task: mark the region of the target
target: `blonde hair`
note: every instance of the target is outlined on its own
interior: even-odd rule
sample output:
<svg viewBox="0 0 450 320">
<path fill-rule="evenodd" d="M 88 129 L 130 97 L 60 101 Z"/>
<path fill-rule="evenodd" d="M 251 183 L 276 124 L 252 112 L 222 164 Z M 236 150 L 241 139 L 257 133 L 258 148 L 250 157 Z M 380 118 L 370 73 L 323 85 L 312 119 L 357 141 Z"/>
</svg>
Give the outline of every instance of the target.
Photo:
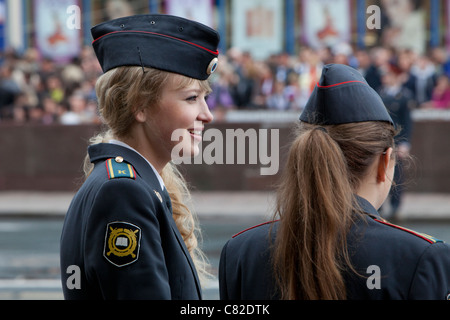
<svg viewBox="0 0 450 320">
<path fill-rule="evenodd" d="M 108 71 L 98 79 L 95 87 L 98 100 L 99 113 L 108 129 L 90 139 L 90 144 L 105 143 L 112 139 L 128 137 L 130 127 L 135 123 L 134 114 L 138 106 L 149 106 L 157 109 L 163 86 L 169 81 L 175 81 L 179 88 L 185 87 L 198 80 L 201 88 L 208 92 L 211 90 L 208 82 L 194 79 L 155 69 L 130 66 L 123 66 Z M 190 207 L 190 193 L 185 180 L 175 165 L 170 162 L 162 169 L 161 176 L 172 201 L 173 218 L 190 254 L 198 272 L 200 280 L 204 280 L 209 276 L 207 259 L 199 246 L 201 235 L 196 217 Z M 87 155 L 84 162 L 85 177 L 89 175 L 93 168 Z"/>
<path fill-rule="evenodd" d="M 394 146 L 395 129 L 389 123 L 379 122 L 362 122 L 321 127 L 302 122 L 297 129 L 297 135 L 291 146 L 277 195 L 277 209 L 274 218 L 280 218 L 280 223 L 273 249 L 273 265 L 281 299 L 345 299 L 347 294 L 342 272 L 355 271 L 351 265 L 347 249 L 346 236 L 354 220 L 361 213 L 354 195 L 370 166 L 379 154 Z"/>
</svg>

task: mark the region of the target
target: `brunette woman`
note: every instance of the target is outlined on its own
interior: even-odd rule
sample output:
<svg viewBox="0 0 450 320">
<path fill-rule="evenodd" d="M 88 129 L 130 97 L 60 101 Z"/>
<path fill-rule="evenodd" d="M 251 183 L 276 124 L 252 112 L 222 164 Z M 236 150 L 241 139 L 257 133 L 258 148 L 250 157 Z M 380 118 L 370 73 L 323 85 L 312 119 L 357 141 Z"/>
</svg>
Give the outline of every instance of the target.
<svg viewBox="0 0 450 320">
<path fill-rule="evenodd" d="M 223 248 L 220 264 L 220 293 L 222 299 L 450 299 L 450 246 L 432 237 L 391 224 L 380 217 L 377 210 L 385 200 L 391 187 L 395 164 L 395 147 L 394 140 L 397 130 L 380 98 L 357 71 L 345 65 L 327 65 L 302 114 L 296 135 L 289 152 L 288 158 L 278 191 L 276 216 L 280 220 L 253 227 L 233 237 Z"/>
<path fill-rule="evenodd" d="M 204 125 L 213 119 L 204 98 L 211 91 L 207 79 L 215 69 L 217 62 L 218 33 L 206 26 L 181 18 L 165 15 L 138 15 L 114 20 L 95 26 L 92 30 L 94 49 L 105 73 L 98 80 L 96 86 L 99 111 L 108 130 L 92 139 L 93 144 L 89 147 L 86 169 L 87 179 L 74 198 L 67 213 L 61 239 L 61 267 L 64 296 L 68 299 L 201 299 L 200 279 L 206 272 L 198 242 L 197 222 L 185 201 L 189 195 L 185 182 L 171 162 L 173 148 L 180 143 L 185 155 L 195 156 Z M 176 130 L 176 138 L 171 137 Z"/>
</svg>

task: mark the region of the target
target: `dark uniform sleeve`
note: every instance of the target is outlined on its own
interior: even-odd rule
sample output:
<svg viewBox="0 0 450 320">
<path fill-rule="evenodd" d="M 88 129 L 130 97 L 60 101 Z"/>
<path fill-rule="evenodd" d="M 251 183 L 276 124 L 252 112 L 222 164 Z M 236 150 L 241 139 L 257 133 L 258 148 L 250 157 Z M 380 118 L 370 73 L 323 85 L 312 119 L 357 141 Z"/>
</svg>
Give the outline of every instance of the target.
<svg viewBox="0 0 450 320">
<path fill-rule="evenodd" d="M 424 253 L 419 261 L 411 287 L 408 299 L 433 300 L 450 300 L 450 245 L 441 242 L 430 245 L 428 249 Z"/>
<path fill-rule="evenodd" d="M 269 237 L 270 232 L 273 222 L 269 221 L 247 229 L 233 236 L 224 246 L 222 250 L 219 265 L 219 283 L 220 299 L 225 300 L 277 300 L 278 296 L 275 286 L 271 262 L 271 247 L 272 241 Z"/>
<path fill-rule="evenodd" d="M 98 192 L 87 223 L 84 246 L 86 270 L 89 283 L 97 283 L 102 296 L 106 299 L 171 299 L 171 294 L 159 229 L 159 222 L 158 215 L 164 214 L 155 195 L 150 194 L 134 180 L 128 179 L 115 179 L 105 182 Z"/>
</svg>

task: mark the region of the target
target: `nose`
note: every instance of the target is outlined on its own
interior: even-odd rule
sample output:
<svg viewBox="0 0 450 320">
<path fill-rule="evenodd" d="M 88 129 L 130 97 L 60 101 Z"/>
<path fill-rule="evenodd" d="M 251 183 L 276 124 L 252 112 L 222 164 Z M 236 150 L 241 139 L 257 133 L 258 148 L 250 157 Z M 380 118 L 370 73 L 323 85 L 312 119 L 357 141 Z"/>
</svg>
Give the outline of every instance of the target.
<svg viewBox="0 0 450 320">
<path fill-rule="evenodd" d="M 213 119 L 214 118 L 212 114 L 209 109 L 208 105 L 205 100 L 203 100 L 201 108 L 201 112 L 199 114 L 197 118 L 197 120 L 201 121 L 204 123 L 210 123 Z"/>
</svg>

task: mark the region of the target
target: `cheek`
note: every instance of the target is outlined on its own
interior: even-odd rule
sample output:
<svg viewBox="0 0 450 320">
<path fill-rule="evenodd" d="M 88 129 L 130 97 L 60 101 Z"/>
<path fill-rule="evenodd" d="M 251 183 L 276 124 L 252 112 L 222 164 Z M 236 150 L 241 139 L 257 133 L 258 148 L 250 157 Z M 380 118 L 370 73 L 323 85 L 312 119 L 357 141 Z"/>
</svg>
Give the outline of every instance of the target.
<svg viewBox="0 0 450 320">
<path fill-rule="evenodd" d="M 192 153 L 196 147 L 198 150 L 198 143 L 192 139 L 188 129 L 194 128 L 196 118 L 197 114 L 186 105 L 173 104 L 171 105 L 163 105 L 163 112 L 153 119 L 153 124 L 157 129 L 160 142 L 166 150 L 170 151 L 176 148 L 183 148 L 190 153 Z"/>
<path fill-rule="evenodd" d="M 170 125 L 165 128 L 163 133 L 165 140 L 170 142 L 170 144 L 176 144 L 181 143 L 185 144 L 187 143 L 191 143 L 191 137 L 190 132 L 187 130 L 195 127 L 195 118 L 183 116 L 179 115 L 181 116 L 166 121 L 170 121 Z"/>
<path fill-rule="evenodd" d="M 170 107 L 165 111 L 167 111 L 164 115 L 160 121 L 164 121 L 165 125 L 173 131 L 177 129 L 186 129 L 193 128 L 194 123 L 197 117 L 198 113 L 195 108 L 190 107 L 192 106 L 181 104 L 176 104 Z"/>
</svg>

